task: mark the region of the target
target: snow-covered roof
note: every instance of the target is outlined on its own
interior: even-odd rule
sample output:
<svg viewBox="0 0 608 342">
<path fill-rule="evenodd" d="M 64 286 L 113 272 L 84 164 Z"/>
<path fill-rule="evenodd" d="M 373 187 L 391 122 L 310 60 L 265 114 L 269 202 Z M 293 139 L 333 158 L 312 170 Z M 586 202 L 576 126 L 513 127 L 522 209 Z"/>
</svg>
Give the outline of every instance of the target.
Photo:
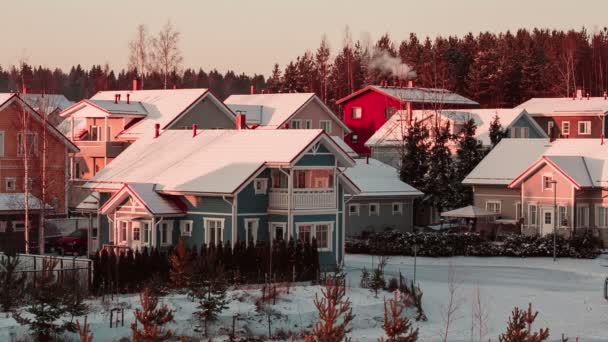
<svg viewBox="0 0 608 342">
<path fill-rule="evenodd" d="M 146 183 L 126 183 L 120 191 L 116 193 L 100 208 L 100 213 L 105 214 L 119 205 L 130 196 L 132 196 L 152 214 L 157 215 L 180 215 L 186 212 L 182 203 L 180 206 L 179 199 L 165 195 L 160 194 L 156 192 L 154 184 Z"/>
<path fill-rule="evenodd" d="M 69 100 L 62 94 L 40 94 L 28 93 L 23 96 L 26 102 L 36 110 L 40 110 L 40 107 L 48 107 L 50 113 L 58 108 L 61 112 L 75 103 Z"/>
<path fill-rule="evenodd" d="M 470 119 L 474 120 L 477 127 L 475 137 L 482 142 L 483 145 L 488 146 L 492 144 L 489 135 L 491 122 L 493 121 L 495 115 L 498 115 L 502 128 L 509 128 L 513 124 L 522 116 L 527 114 L 525 110 L 517 109 L 509 109 L 499 108 L 497 109 L 447 109 L 438 111 L 432 110 L 414 110 L 412 113 L 412 120 L 422 121 L 429 120 L 434 120 L 435 112 L 439 115 L 441 119 L 447 119 L 452 123 L 451 127 L 454 128 L 455 124 L 463 124 Z M 369 147 L 376 146 L 392 146 L 401 144 L 404 135 L 407 129 L 406 110 L 398 111 L 366 141 L 365 145 Z M 539 134 L 545 134 L 541 127 L 537 127 Z M 531 125 L 537 125 L 535 121 L 530 119 Z"/>
<path fill-rule="evenodd" d="M 344 172 L 362 191 L 356 197 L 379 197 L 402 196 L 422 196 L 423 193 L 404 182 L 400 180 L 396 169 L 377 160 L 372 158 L 365 158 L 361 159 L 356 159 L 356 166 L 349 168 Z"/>
<path fill-rule="evenodd" d="M 486 210 L 484 209 L 470 205 L 465 207 L 464 207 L 445 212 L 441 213 L 441 217 L 447 217 L 468 218 L 492 217 L 500 216 L 500 213 L 495 212 Z"/>
<path fill-rule="evenodd" d="M 608 145 L 602 145 L 600 139 L 559 139 L 550 143 L 545 139 L 503 139 L 465 179 L 463 184 L 509 184 L 540 162 L 546 162 L 559 169 L 581 187 L 604 186 L 608 183 Z"/>
<path fill-rule="evenodd" d="M 0 93 L 0 106 L 4 105 L 6 102 L 14 96 L 17 95 L 14 93 Z"/>
<path fill-rule="evenodd" d="M 433 88 L 427 88 L 415 87 L 411 88 L 405 87 L 384 87 L 377 85 L 370 85 L 337 101 L 336 103 L 340 104 L 360 95 L 370 90 L 380 92 L 392 97 L 400 101 L 406 102 L 423 103 L 446 104 L 458 105 L 477 106 L 479 103 L 445 89 Z"/>
<path fill-rule="evenodd" d="M 84 187 L 100 189 L 108 188 L 116 190 L 123 183 L 152 183 L 157 185 L 155 190 L 163 192 L 221 194 L 232 194 L 238 191 L 249 178 L 253 176 L 265 166 L 291 166 L 302 153 L 316 142 L 321 142 L 336 155 L 340 167 L 349 167 L 354 165 L 354 161 L 328 136 L 321 129 L 308 130 L 202 130 L 194 138 L 191 131 L 181 130 L 166 130 L 157 138 L 147 135 L 139 139 L 88 182 Z"/>
<path fill-rule="evenodd" d="M 524 109 L 533 116 L 551 115 L 570 114 L 575 113 L 579 115 L 589 114 L 590 115 L 595 115 L 608 112 L 608 100 L 604 99 L 604 97 L 590 97 L 588 100 L 586 97 L 578 98 L 565 98 L 533 98 L 519 105 L 515 108 L 520 109 Z"/>
<path fill-rule="evenodd" d="M 0 212 L 5 211 L 21 211 L 25 210 L 25 193 L 0 193 Z M 31 210 L 40 210 L 42 201 L 30 193 L 28 195 L 28 208 Z M 46 206 L 47 210 L 53 208 L 47 204 Z"/>
<path fill-rule="evenodd" d="M 354 158 L 358 157 L 358 153 L 353 150 L 344 140 L 342 137 L 336 136 L 331 136 L 331 137 L 336 143 L 341 148 L 350 156 Z"/>
<path fill-rule="evenodd" d="M 92 104 L 101 108 L 111 115 L 127 115 L 146 116 L 147 112 L 141 102 L 135 101 L 129 101 L 129 104 L 125 101 L 116 102 L 112 100 L 98 100 L 92 99 L 86 101 Z"/>
<path fill-rule="evenodd" d="M 247 124 L 258 125 L 262 129 L 274 129 L 279 128 L 285 124 L 292 117 L 309 103 L 316 100 L 321 106 L 334 121 L 343 127 L 346 131 L 350 132 L 350 129 L 313 93 L 274 93 L 270 94 L 230 95 L 224 102 L 234 113 L 241 112 L 246 115 Z"/>
</svg>

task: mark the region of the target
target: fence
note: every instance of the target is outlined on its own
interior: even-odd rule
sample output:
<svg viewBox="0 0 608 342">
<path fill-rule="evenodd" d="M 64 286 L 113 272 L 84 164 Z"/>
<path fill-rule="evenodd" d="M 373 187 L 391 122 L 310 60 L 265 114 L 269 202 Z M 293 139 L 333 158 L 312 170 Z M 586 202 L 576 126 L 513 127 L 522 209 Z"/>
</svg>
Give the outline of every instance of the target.
<svg viewBox="0 0 608 342">
<path fill-rule="evenodd" d="M 88 292 L 92 281 L 92 260 L 84 258 L 64 257 L 29 254 L 16 254 L 19 259 L 18 271 L 26 275 L 26 283 L 30 283 L 36 280 L 42 270 L 44 261 L 52 259 L 57 260 L 57 264 L 53 271 L 58 282 L 71 281 L 75 278 L 82 289 Z M 6 257 L 5 253 L 0 253 L 0 260 Z"/>
</svg>

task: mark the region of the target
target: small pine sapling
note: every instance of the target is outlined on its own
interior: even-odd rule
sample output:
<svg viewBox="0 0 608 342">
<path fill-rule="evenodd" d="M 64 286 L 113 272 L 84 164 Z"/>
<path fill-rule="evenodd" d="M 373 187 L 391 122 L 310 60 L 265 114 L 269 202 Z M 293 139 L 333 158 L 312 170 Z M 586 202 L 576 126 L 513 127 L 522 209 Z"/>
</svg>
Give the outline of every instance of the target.
<svg viewBox="0 0 608 342">
<path fill-rule="evenodd" d="M 136 321 L 130 325 L 133 335 L 133 341 L 136 342 L 161 341 L 169 340 L 173 336 L 173 332 L 169 329 L 166 330 L 162 327 L 173 320 L 173 311 L 168 309 L 167 305 L 163 305 L 157 309 L 159 298 L 150 288 L 146 287 L 140 294 L 141 309 L 136 309 L 134 314 Z M 142 330 L 138 329 L 138 322 L 142 324 L 143 328 Z"/>
<path fill-rule="evenodd" d="M 70 321 L 66 323 L 66 329 L 71 332 L 76 332 L 77 328 L 74 322 L 74 317 L 85 315 L 88 310 L 88 306 L 85 304 L 84 300 L 86 296 L 86 292 L 79 282 L 77 271 L 68 271 L 64 278 L 63 289 L 64 293 L 62 297 L 64 306 L 66 313 L 70 315 Z"/>
<path fill-rule="evenodd" d="M 192 257 L 189 250 L 186 247 L 183 239 L 180 239 L 173 253 L 169 256 L 170 272 L 170 280 L 173 287 L 177 289 L 188 287 L 191 279 L 191 269 Z"/>
<path fill-rule="evenodd" d="M 394 292 L 394 298 L 387 303 L 386 298 L 384 301 L 384 321 L 382 326 L 386 335 L 386 339 L 380 337 L 379 342 L 415 342 L 418 338 L 418 329 L 414 329 L 410 321 L 403 313 L 406 307 L 400 299 L 397 292 Z"/>
<path fill-rule="evenodd" d="M 374 290 L 376 297 L 378 294 L 378 290 L 383 289 L 386 287 L 386 282 L 384 278 L 382 270 L 380 268 L 376 268 L 373 272 L 370 284 L 371 289 Z"/>
<path fill-rule="evenodd" d="M 322 298 L 315 294 L 314 303 L 319 315 L 319 320 L 314 326 L 310 335 L 305 338 L 305 342 L 343 341 L 352 329 L 349 325 L 354 318 L 352 311 L 350 299 L 345 298 L 346 288 L 334 279 L 329 278 L 324 286 L 321 290 Z"/>
<path fill-rule="evenodd" d="M 506 332 L 499 336 L 499 342 L 537 342 L 546 341 L 549 337 L 549 328 L 541 329 L 537 332 L 532 332 L 532 325 L 538 315 L 538 311 L 533 313 L 531 304 L 530 302 L 527 310 L 522 310 L 517 307 L 515 307 L 509 320 Z"/>
<path fill-rule="evenodd" d="M 26 277 L 25 273 L 18 274 L 18 269 L 20 262 L 18 257 L 5 256 L 0 259 L 0 305 L 3 311 L 8 313 L 17 305 L 22 297 L 23 291 L 25 284 Z"/>
<path fill-rule="evenodd" d="M 362 270 L 360 283 L 360 287 L 363 288 L 369 288 L 370 286 L 370 275 L 368 270 L 364 267 Z"/>
<path fill-rule="evenodd" d="M 208 336 L 208 322 L 214 320 L 219 313 L 226 309 L 229 302 L 227 298 L 227 286 L 224 277 L 223 268 L 221 264 L 216 264 L 212 261 L 208 262 L 204 265 L 199 266 L 200 269 L 206 269 L 206 276 L 196 279 L 195 283 L 191 286 L 190 296 L 197 300 L 198 304 L 196 313 L 200 319 L 204 321 L 204 328 L 205 336 Z"/>
<path fill-rule="evenodd" d="M 422 307 L 422 298 L 423 294 L 420 288 L 416 286 L 412 280 L 409 287 L 402 284 L 401 289 L 402 297 L 404 304 L 408 307 L 413 307 L 417 310 L 416 321 L 427 321 L 427 317 Z"/>
</svg>

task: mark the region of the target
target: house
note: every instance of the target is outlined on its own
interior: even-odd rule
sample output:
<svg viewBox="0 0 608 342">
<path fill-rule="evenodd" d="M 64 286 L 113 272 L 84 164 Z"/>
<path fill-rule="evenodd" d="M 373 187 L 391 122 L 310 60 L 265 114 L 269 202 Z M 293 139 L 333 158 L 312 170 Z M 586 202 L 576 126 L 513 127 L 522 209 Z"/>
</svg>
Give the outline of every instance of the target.
<svg viewBox="0 0 608 342">
<path fill-rule="evenodd" d="M 412 112 L 412 120 L 420 122 L 429 129 L 433 128 L 437 124 L 442 126 L 449 123 L 451 134 L 458 135 L 464 124 L 472 118 L 477 126 L 475 137 L 487 148 L 491 147 L 490 130 L 491 123 L 497 115 L 507 136 L 515 138 L 546 138 L 547 134 L 543 130 L 528 114 L 525 110 L 513 109 L 472 109 L 462 110 L 447 109 L 439 111 L 429 110 L 416 110 Z M 371 151 L 371 156 L 383 162 L 398 168 L 400 167 L 400 157 L 403 146 L 403 138 L 407 131 L 409 123 L 405 111 L 398 111 L 364 143 Z M 451 140 L 447 145 L 454 154 L 457 149 L 457 142 Z"/>
<path fill-rule="evenodd" d="M 38 245 L 39 213 L 44 208 L 46 217 L 64 216 L 68 214 L 68 194 L 66 190 L 69 180 L 68 166 L 71 155 L 78 152 L 78 148 L 42 116 L 19 95 L 12 93 L 1 93 L 0 98 L 0 238 L 2 248 L 21 251 L 25 250 L 25 222 L 26 208 L 28 209 L 29 237 L 28 245 L 33 248 Z M 29 190 L 26 199 L 26 186 Z M 45 195 L 41 196 L 44 189 Z"/>
<path fill-rule="evenodd" d="M 502 220 L 521 225 L 521 231 L 526 234 L 549 234 L 556 228 L 561 235 L 570 236 L 578 231 L 591 230 L 602 238 L 604 244 L 608 246 L 608 228 L 606 190 L 605 186 L 608 179 L 608 149 L 601 139 L 560 139 L 550 142 L 546 139 L 503 139 L 466 178 L 462 183 L 473 187 L 475 205 L 499 213 Z"/>
<path fill-rule="evenodd" d="M 607 130 L 606 123 L 608 111 L 608 96 L 598 97 L 584 97 L 580 89 L 575 97 L 567 98 L 533 98 L 523 103 L 516 107 L 518 109 L 525 109 L 549 135 L 555 138 L 598 138 L 605 137 Z"/>
<path fill-rule="evenodd" d="M 194 123 L 201 129 L 232 128 L 235 121 L 233 113 L 206 89 L 136 90 L 131 91 L 103 91 L 96 94 L 90 99 L 80 101 L 64 110 L 61 114 L 66 119 L 59 127 L 81 150 L 72 162 L 73 180 L 88 180 L 106 166 L 132 143 L 146 132 L 153 131 L 158 124 L 159 130 L 191 128 Z"/>
<path fill-rule="evenodd" d="M 317 239 L 323 265 L 334 265 L 342 263 L 344 254 L 344 193 L 357 194 L 359 190 L 342 171 L 355 165 L 354 160 L 322 130 L 251 130 L 247 129 L 225 130 L 191 130 L 167 130 L 156 136 L 152 130 L 148 136 L 140 138 L 84 185 L 87 189 L 101 192 L 101 242 L 105 244 L 132 247 L 167 247 L 175 244 L 181 237 L 188 246 L 243 241 L 250 243 L 272 239 Z"/>
<path fill-rule="evenodd" d="M 274 93 L 270 94 L 232 95 L 223 102 L 234 112 L 245 114 L 248 126 L 257 129 L 280 129 L 284 128 L 297 129 L 323 129 L 328 135 L 343 137 L 351 131 L 314 93 Z"/>
<path fill-rule="evenodd" d="M 369 154 L 370 150 L 364 143 L 389 120 L 396 111 L 403 110 L 409 115 L 413 109 L 427 110 L 432 109 L 440 109 L 445 107 L 456 108 L 466 108 L 479 105 L 478 103 L 444 89 L 437 89 L 413 87 L 411 80 L 407 87 L 397 86 L 391 87 L 384 84 L 380 86 L 376 85 L 370 85 L 335 102 L 342 108 L 344 124 L 353 132 L 344 139 L 358 154 Z"/>
<path fill-rule="evenodd" d="M 35 110 L 42 115 L 46 114 L 49 121 L 55 126 L 59 125 L 63 119 L 59 114 L 64 110 L 74 104 L 74 102 L 69 100 L 62 94 L 41 94 L 27 93 L 20 96 Z"/>
</svg>

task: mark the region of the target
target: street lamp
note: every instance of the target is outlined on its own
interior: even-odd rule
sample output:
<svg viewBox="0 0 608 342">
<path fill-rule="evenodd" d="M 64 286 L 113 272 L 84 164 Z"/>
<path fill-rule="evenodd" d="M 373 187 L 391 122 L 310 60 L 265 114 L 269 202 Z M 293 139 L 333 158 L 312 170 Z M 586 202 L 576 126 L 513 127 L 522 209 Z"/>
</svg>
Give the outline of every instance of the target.
<svg viewBox="0 0 608 342">
<path fill-rule="evenodd" d="M 557 222 L 559 218 L 558 216 L 559 216 L 557 205 L 556 196 L 556 190 L 557 182 L 554 178 L 551 182 L 553 184 L 554 202 L 554 220 L 553 243 L 553 260 L 555 263 L 556 259 L 556 244 L 557 226 Z"/>
<path fill-rule="evenodd" d="M 418 248 L 419 248 L 418 244 L 414 244 L 412 247 L 414 254 L 414 271 L 413 280 L 414 286 L 416 283 L 416 270 L 417 264 L 416 259 L 417 261 L 417 256 Z"/>
</svg>

